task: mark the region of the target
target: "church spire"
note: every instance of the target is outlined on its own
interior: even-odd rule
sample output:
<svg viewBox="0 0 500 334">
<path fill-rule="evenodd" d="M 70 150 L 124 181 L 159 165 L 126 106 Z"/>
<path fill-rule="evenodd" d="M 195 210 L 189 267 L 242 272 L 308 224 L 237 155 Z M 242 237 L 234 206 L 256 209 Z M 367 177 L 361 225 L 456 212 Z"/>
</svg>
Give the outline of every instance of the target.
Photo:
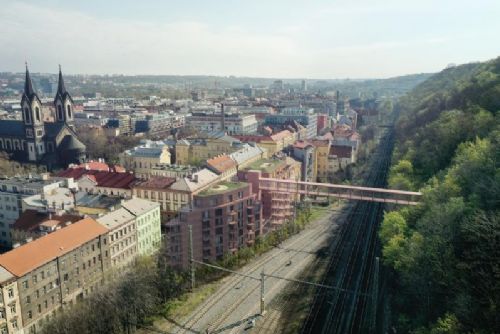
<svg viewBox="0 0 500 334">
<path fill-rule="evenodd" d="M 26 74 L 24 90 L 24 94 L 31 100 L 32 96 L 37 94 L 34 91 L 28 68 L 27 62 L 25 62 L 26 68 Z"/>
<path fill-rule="evenodd" d="M 62 96 L 64 96 L 65 93 L 67 93 L 64 82 L 63 75 L 62 77 L 61 65 L 59 65 L 59 72 L 58 87 L 57 94 L 59 94 Z"/>
</svg>

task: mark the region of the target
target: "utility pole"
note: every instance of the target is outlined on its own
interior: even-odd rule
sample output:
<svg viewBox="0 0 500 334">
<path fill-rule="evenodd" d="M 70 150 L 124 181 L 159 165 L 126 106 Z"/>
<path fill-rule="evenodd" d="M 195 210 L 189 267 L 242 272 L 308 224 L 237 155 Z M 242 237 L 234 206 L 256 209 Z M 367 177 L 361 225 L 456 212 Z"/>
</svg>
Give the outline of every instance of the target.
<svg viewBox="0 0 500 334">
<path fill-rule="evenodd" d="M 263 267 L 261 274 L 261 289 L 260 308 L 260 314 L 262 317 L 265 313 L 265 301 L 264 297 L 265 291 L 264 284 L 265 278 L 264 269 Z"/>
<path fill-rule="evenodd" d="M 188 226 L 189 234 L 189 252 L 190 264 L 191 284 L 191 291 L 194 291 L 195 285 L 195 274 L 194 261 L 193 242 L 192 229 L 192 225 L 190 225 Z"/>
<path fill-rule="evenodd" d="M 379 265 L 379 257 L 375 257 L 374 278 L 373 282 L 372 301 L 372 320 L 370 326 L 370 333 L 375 333 L 376 331 L 376 321 L 377 311 L 378 293 L 379 283 L 378 285 Z"/>
</svg>

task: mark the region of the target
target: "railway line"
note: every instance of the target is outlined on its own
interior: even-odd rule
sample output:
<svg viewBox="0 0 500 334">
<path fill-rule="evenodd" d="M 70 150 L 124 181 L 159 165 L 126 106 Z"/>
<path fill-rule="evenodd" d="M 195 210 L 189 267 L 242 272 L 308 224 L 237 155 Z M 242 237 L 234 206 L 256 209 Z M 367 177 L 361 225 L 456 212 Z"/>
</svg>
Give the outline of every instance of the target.
<svg viewBox="0 0 500 334">
<path fill-rule="evenodd" d="M 321 288 L 317 289 L 312 307 L 302 328 L 302 333 L 366 333 L 373 330 L 375 316 L 372 305 L 377 302 L 372 297 L 374 289 L 378 289 L 373 283 L 373 279 L 376 274 L 374 264 L 378 249 L 377 239 L 376 235 L 383 208 L 382 204 L 374 202 L 357 202 L 350 213 L 346 223 L 341 226 L 336 242 L 332 244 L 332 254 L 322 284 L 339 287 L 333 294 Z M 388 131 L 381 140 L 379 147 L 374 157 L 370 172 L 365 181 L 367 186 L 382 187 L 386 185 L 386 176 L 390 160 L 393 142 L 392 133 Z"/>
<path fill-rule="evenodd" d="M 173 325 L 169 332 L 175 333 L 206 332 L 214 333 L 236 331 L 238 330 L 237 322 L 254 316 L 259 312 L 258 308 L 260 296 L 260 282 L 251 278 L 237 275 L 232 275 L 225 278 L 220 289 L 203 303 L 188 317 Z M 260 257 L 249 265 L 241 269 L 240 273 L 257 278 L 263 269 L 266 273 L 294 277 L 304 265 L 316 257 L 316 252 L 324 240 L 335 228 L 330 218 L 335 214 L 332 210 L 327 216 L 313 223 L 304 231 L 284 242 L 281 247 L 276 248 Z M 272 278 L 266 278 L 266 300 L 272 293 L 276 294 L 285 282 Z M 292 261 L 293 266 L 287 266 L 288 261 Z"/>
</svg>

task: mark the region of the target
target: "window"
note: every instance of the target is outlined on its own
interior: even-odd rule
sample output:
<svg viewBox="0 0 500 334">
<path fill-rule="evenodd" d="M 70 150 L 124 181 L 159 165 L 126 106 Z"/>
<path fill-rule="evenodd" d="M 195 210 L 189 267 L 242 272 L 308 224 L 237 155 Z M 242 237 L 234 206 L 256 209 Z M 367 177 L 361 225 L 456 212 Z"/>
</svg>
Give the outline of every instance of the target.
<svg viewBox="0 0 500 334">
<path fill-rule="evenodd" d="M 8 294 L 9 298 L 13 298 L 14 296 L 14 292 L 12 288 L 8 289 Z"/>
<path fill-rule="evenodd" d="M 16 305 L 14 304 L 10 306 L 10 310 L 12 314 L 15 314 L 16 312 Z"/>
<path fill-rule="evenodd" d="M 63 116 L 62 107 L 61 105 L 56 106 L 58 107 L 58 118 L 59 120 L 63 120 Z"/>
<path fill-rule="evenodd" d="M 32 319 L 32 311 L 28 311 L 27 315 L 28 313 L 28 318 L 31 319 Z"/>
<path fill-rule="evenodd" d="M 22 285 L 24 289 L 27 289 L 29 286 L 29 284 L 27 280 L 25 281 L 23 281 Z"/>
<path fill-rule="evenodd" d="M 71 106 L 69 105 L 67 105 L 67 110 L 68 118 L 71 118 L 72 116 Z"/>
<path fill-rule="evenodd" d="M 30 116 L 29 109 L 27 106 L 24 110 L 25 120 L 26 123 L 30 123 Z"/>
<path fill-rule="evenodd" d="M 40 111 L 39 107 L 35 107 L 35 111 L 36 121 L 40 122 L 41 117 L 40 116 Z"/>
<path fill-rule="evenodd" d="M 30 296 L 26 296 L 26 302 L 28 305 L 31 301 L 31 297 Z"/>
</svg>

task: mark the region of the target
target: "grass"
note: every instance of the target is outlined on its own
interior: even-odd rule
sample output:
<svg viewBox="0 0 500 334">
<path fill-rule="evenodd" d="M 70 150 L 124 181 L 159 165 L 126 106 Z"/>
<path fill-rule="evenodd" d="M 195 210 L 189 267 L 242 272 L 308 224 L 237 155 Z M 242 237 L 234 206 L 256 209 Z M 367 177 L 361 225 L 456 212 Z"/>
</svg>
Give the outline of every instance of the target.
<svg viewBox="0 0 500 334">
<path fill-rule="evenodd" d="M 211 282 L 213 283 L 208 283 L 196 288 L 194 292 L 188 292 L 184 294 L 180 298 L 167 302 L 164 306 L 162 314 L 165 318 L 177 319 L 182 318 L 188 315 L 219 288 L 221 282 Z"/>
<path fill-rule="evenodd" d="M 198 194 L 198 196 L 205 196 L 212 195 L 214 194 L 227 192 L 227 191 L 245 187 L 249 184 L 242 182 L 223 182 L 209 188 L 209 189 L 203 191 Z"/>
</svg>

